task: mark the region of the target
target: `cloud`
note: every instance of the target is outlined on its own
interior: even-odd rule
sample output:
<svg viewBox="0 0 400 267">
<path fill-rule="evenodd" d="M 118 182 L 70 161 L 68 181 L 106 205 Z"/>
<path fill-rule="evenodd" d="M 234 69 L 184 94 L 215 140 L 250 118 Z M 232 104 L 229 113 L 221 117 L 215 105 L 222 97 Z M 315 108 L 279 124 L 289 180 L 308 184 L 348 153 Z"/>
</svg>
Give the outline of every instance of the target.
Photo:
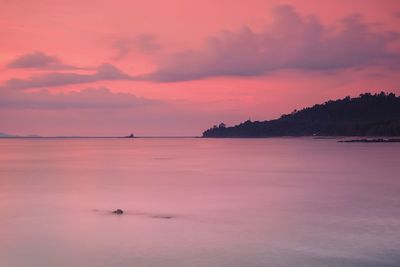
<svg viewBox="0 0 400 267">
<path fill-rule="evenodd" d="M 14 132 L 24 136 L 28 133 L 34 133 L 44 136 L 74 136 L 78 135 L 85 136 L 121 136 L 133 133 L 138 136 L 149 135 L 167 135 L 172 136 L 183 135 L 198 135 L 206 128 L 215 122 L 215 111 L 202 105 L 197 105 L 193 102 L 158 100 L 138 97 L 129 93 L 116 93 L 106 88 L 89 88 L 77 92 L 61 93 L 55 93 L 51 90 L 40 90 L 36 92 L 31 92 L 20 90 L 0 90 L 0 115 L 1 127 L 7 132 Z M 231 120 L 237 116 L 228 110 L 217 114 L 221 121 Z"/>
<path fill-rule="evenodd" d="M 106 88 L 87 88 L 87 89 L 65 93 L 52 93 L 47 90 L 42 90 L 38 92 L 31 93 L 27 93 L 23 91 L 7 90 L 0 90 L 0 108 L 25 109 L 56 110 L 63 109 L 111 109 L 134 108 L 154 104 L 158 101 L 136 97 L 135 95 L 127 93 L 115 93 Z"/>
<path fill-rule="evenodd" d="M 316 16 L 302 16 L 291 6 L 283 5 L 275 8 L 272 13 L 273 22 L 265 31 L 256 32 L 246 27 L 237 32 L 227 31 L 208 39 L 203 49 L 199 50 L 189 50 L 167 56 L 161 60 L 158 67 L 154 72 L 142 77 L 144 79 L 160 82 L 171 82 L 201 79 L 218 76 L 250 76 L 263 75 L 275 71 L 286 69 L 293 69 L 303 71 L 339 70 L 353 68 L 361 68 L 369 66 L 382 65 L 386 67 L 398 66 L 400 62 L 400 53 L 389 51 L 389 45 L 398 38 L 399 34 L 385 31 L 373 32 L 373 26 L 364 22 L 361 16 L 355 15 L 347 17 L 340 21 L 340 27 L 333 28 L 322 25 Z"/>
<path fill-rule="evenodd" d="M 56 86 L 62 86 L 66 85 L 88 83 L 106 80 L 130 80 L 134 78 L 122 72 L 112 65 L 110 64 L 104 64 L 97 68 L 96 72 L 92 74 L 66 73 L 53 72 L 31 77 L 26 79 L 16 79 L 16 78 L 8 80 L 0 87 L 0 89 L 21 89 L 40 88 L 44 88 Z"/>
<path fill-rule="evenodd" d="M 45 53 L 38 51 L 22 55 L 16 58 L 7 64 L 7 68 L 27 68 L 50 69 L 80 69 L 76 67 L 62 63 L 57 57 L 46 55 Z"/>
<path fill-rule="evenodd" d="M 170 136 L 199 135 L 205 129 L 215 122 L 216 110 L 209 107 L 205 108 L 195 102 L 159 100 L 138 97 L 128 93 L 115 93 L 105 88 L 89 88 L 78 92 L 62 93 L 53 94 L 50 90 L 41 90 L 37 92 L 32 92 L 13 90 L 0 90 L 0 118 L 2 130 L 22 135 L 33 133 L 43 136 L 121 136 L 133 133 L 138 136 Z M 232 121 L 238 115 L 229 110 L 218 112 L 218 121 Z"/>
<path fill-rule="evenodd" d="M 120 60 L 126 57 L 133 51 L 137 51 L 144 54 L 157 52 L 162 50 L 162 46 L 158 43 L 157 38 L 153 35 L 147 34 L 143 34 L 132 38 L 121 38 L 115 41 L 112 46 L 116 51 L 116 55 L 114 59 L 116 60 Z"/>
</svg>

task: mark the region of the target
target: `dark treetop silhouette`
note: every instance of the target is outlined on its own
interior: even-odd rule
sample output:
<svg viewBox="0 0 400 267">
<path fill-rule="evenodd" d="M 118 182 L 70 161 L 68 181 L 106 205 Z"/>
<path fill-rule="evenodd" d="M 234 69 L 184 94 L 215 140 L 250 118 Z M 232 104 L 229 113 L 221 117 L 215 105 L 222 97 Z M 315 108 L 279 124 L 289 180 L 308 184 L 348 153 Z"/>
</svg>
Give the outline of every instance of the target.
<svg viewBox="0 0 400 267">
<path fill-rule="evenodd" d="M 343 99 L 333 101 L 329 100 L 323 104 L 319 104 L 298 111 L 294 110 L 291 114 L 283 115 L 278 119 L 267 121 L 246 121 L 238 125 L 231 127 L 227 127 L 224 123 L 207 130 L 203 133 L 203 137 L 261 137 L 284 136 L 309 136 L 313 135 L 322 136 L 400 136 L 400 98 L 392 93 L 387 94 L 383 92 L 376 94 L 366 93 L 354 98 L 346 97 Z"/>
</svg>

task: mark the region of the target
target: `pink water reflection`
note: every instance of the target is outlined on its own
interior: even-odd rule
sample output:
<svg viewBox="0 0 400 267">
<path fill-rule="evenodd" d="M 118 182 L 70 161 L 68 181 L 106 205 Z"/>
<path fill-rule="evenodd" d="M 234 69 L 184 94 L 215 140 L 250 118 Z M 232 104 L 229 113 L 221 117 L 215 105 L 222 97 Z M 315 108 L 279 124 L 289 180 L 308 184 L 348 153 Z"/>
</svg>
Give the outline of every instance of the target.
<svg viewBox="0 0 400 267">
<path fill-rule="evenodd" d="M 397 176 L 400 171 L 399 158 L 400 146 L 396 144 L 343 144 L 331 139 L 323 140 L 307 138 L 273 138 L 252 140 L 238 139 L 205 140 L 197 139 L 0 139 L 0 266 L 226 266 L 386 266 L 398 266 L 400 249 L 400 216 L 398 212 L 400 183 Z M 112 215 L 111 211 L 117 208 L 124 208 L 125 214 L 121 216 Z"/>
</svg>

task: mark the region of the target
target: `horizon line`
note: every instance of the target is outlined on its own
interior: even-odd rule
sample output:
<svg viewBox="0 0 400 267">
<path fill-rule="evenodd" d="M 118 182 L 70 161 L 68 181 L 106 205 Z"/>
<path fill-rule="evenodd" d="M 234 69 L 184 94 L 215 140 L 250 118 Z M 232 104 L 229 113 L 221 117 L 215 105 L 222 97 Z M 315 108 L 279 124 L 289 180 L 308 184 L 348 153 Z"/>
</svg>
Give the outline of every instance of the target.
<svg viewBox="0 0 400 267">
<path fill-rule="evenodd" d="M 64 139 L 62 138 L 69 139 L 78 139 L 83 138 L 81 139 L 90 138 L 97 138 L 118 139 L 125 139 L 146 138 L 198 138 L 202 136 L 137 136 L 133 137 L 121 136 L 0 136 L 0 139 L 35 139 L 48 138 L 52 138 L 57 139 L 55 138 Z"/>
</svg>

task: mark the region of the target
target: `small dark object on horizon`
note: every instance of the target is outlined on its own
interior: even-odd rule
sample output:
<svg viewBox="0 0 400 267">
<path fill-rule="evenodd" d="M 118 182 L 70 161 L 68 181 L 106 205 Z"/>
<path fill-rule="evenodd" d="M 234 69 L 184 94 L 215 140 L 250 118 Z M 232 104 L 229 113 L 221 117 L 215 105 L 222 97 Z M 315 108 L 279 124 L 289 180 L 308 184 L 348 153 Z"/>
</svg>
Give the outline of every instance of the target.
<svg viewBox="0 0 400 267">
<path fill-rule="evenodd" d="M 174 217 L 170 215 L 155 215 L 151 217 L 154 217 L 152 218 L 165 219 L 171 219 Z"/>
<path fill-rule="evenodd" d="M 132 132 L 130 135 L 125 137 L 126 138 L 135 138 L 134 134 Z"/>
<path fill-rule="evenodd" d="M 391 143 L 400 142 L 400 139 L 386 139 L 380 138 L 378 139 L 361 139 L 345 140 L 341 140 L 337 142 L 352 143 Z"/>
<path fill-rule="evenodd" d="M 119 215 L 122 215 L 124 213 L 122 209 L 116 209 L 118 210 L 114 210 L 112 213 Z"/>
</svg>

